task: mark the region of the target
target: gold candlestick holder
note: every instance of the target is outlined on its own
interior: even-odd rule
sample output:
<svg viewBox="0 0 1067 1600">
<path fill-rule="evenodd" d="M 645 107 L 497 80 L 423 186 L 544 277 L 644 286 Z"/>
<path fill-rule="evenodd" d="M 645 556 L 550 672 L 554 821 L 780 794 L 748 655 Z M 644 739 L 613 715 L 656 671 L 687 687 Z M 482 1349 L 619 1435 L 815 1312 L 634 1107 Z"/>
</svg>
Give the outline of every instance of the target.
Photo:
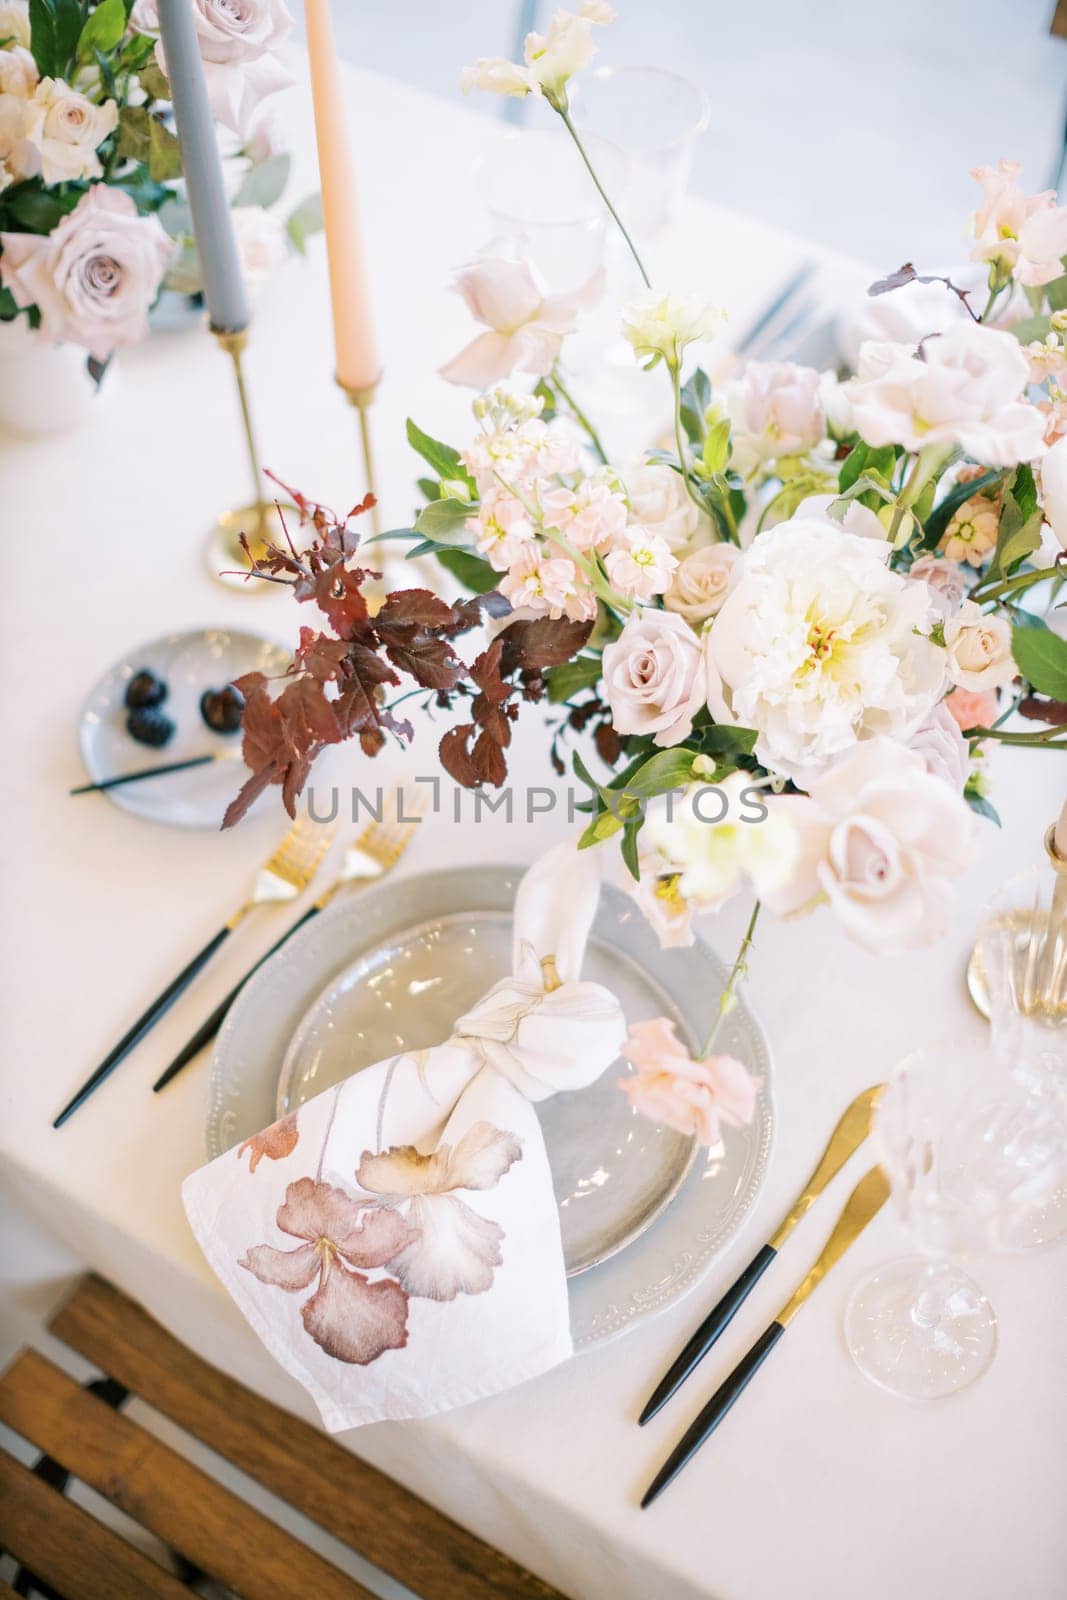
<svg viewBox="0 0 1067 1600">
<path fill-rule="evenodd" d="M 381 376 L 372 383 L 361 387 L 350 387 L 339 378 L 335 379 L 358 416 L 359 439 L 363 470 L 364 492 L 369 492 L 375 496 L 375 503 L 369 514 L 373 536 L 377 536 L 381 531 L 381 521 L 376 480 L 370 418 L 370 408 L 375 398 Z"/>
<path fill-rule="evenodd" d="M 243 359 L 249 336 L 248 327 L 233 332 L 212 327 L 211 331 L 221 349 L 231 358 L 242 420 L 254 497 L 247 503 L 221 514 L 210 534 L 205 554 L 209 571 L 223 586 L 249 593 L 267 593 L 271 585 L 248 580 L 248 557 L 240 542 L 242 533 L 246 537 L 253 556 L 258 559 L 266 554 L 268 545 L 284 540 L 284 530 L 277 502 L 263 497 L 263 478 Z"/>
<path fill-rule="evenodd" d="M 1057 849 L 1054 823 L 1044 835 L 1045 850 L 1055 876 L 1047 911 L 1040 903 L 1030 908 L 1021 906 L 1004 913 L 1001 935 L 1018 954 L 1012 958 L 1018 969 L 1012 986 L 1018 1008 L 1024 1016 L 1034 1016 L 1046 1021 L 1064 1021 L 1067 986 L 1067 858 Z M 968 993 L 977 1010 L 988 1021 L 991 1017 L 990 987 L 979 938 L 971 952 L 966 975 Z"/>
</svg>

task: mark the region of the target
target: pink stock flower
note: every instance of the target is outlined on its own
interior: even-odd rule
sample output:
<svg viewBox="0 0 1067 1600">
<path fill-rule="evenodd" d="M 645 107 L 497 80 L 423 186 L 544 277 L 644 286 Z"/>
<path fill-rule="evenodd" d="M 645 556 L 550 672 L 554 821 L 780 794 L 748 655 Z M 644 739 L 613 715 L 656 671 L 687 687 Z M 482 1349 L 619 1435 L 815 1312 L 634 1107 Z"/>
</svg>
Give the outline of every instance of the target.
<svg viewBox="0 0 1067 1600">
<path fill-rule="evenodd" d="M 570 613 L 568 607 L 576 599 L 578 588 L 578 572 L 573 562 L 566 558 L 548 555 L 543 547 L 536 542 L 523 547 L 498 588 L 515 610 L 525 608 L 534 614 L 547 614 L 554 617 Z"/>
<path fill-rule="evenodd" d="M 741 1128 L 753 1120 L 761 1079 L 750 1074 L 741 1062 L 725 1053 L 695 1060 L 677 1038 L 671 1020 L 661 1017 L 633 1024 L 620 1053 L 638 1069 L 619 1083 L 636 1109 L 653 1121 L 694 1137 L 709 1148 L 720 1142 L 722 1125 Z"/>
<path fill-rule="evenodd" d="M 592 477 L 583 479 L 574 489 L 563 486 L 541 491 L 540 501 L 545 521 L 559 531 L 576 549 L 605 551 L 619 540 L 626 530 L 627 510 L 625 499 L 604 482 Z"/>
<path fill-rule="evenodd" d="M 613 587 L 625 597 L 648 600 L 666 590 L 679 563 L 663 539 L 637 524 L 632 524 L 622 532 L 604 559 L 605 570 Z"/>
<path fill-rule="evenodd" d="M 1063 273 L 1062 258 L 1067 252 L 1067 207 L 1057 206 L 1055 190 L 1048 190 L 1035 195 L 1025 195 L 1018 186 L 1021 163 L 1002 159 L 995 167 L 974 168 L 971 174 L 983 188 L 983 203 L 972 219 L 973 247 L 970 259 L 998 264 L 1025 287 L 1037 287 L 1048 283 Z"/>
<path fill-rule="evenodd" d="M 469 263 L 458 272 L 454 284 L 474 318 L 487 328 L 440 370 L 448 382 L 484 390 L 518 370 L 544 377 L 551 371 L 566 335 L 574 331 L 578 313 L 594 305 L 602 292 L 604 274 L 598 269 L 582 288 L 568 294 L 548 295 L 529 262 L 486 256 Z"/>
<path fill-rule="evenodd" d="M 476 547 L 496 571 L 506 571 L 520 559 L 535 538 L 535 531 L 521 503 L 501 488 L 488 493 L 482 500 L 477 518 L 468 519 L 467 526 L 476 536 Z"/>
</svg>

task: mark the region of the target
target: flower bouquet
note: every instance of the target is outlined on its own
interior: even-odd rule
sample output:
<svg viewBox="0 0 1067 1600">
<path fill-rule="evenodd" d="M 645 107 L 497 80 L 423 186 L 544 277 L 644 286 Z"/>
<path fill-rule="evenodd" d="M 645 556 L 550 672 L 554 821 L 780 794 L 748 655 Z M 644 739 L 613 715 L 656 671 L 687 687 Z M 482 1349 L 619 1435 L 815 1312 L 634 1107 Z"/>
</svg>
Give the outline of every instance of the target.
<svg viewBox="0 0 1067 1600">
<path fill-rule="evenodd" d="M 593 738 L 571 761 L 589 793 L 583 848 L 618 842 L 636 897 L 668 945 L 692 942 L 692 925 L 747 885 L 755 903 L 719 1014 L 731 1008 L 761 904 L 786 917 L 829 906 L 847 934 L 872 950 L 896 952 L 937 939 L 948 926 L 954 881 L 973 857 L 977 814 L 997 820 L 988 794 L 987 753 L 996 746 L 1067 751 L 1067 642 L 1047 622 L 1067 568 L 1067 208 L 1020 191 L 1015 165 L 977 171 L 984 195 L 971 227 L 981 292 L 938 277 L 918 280 L 938 298 L 934 322 L 906 342 L 868 341 L 850 375 L 781 363 L 747 365 L 715 390 L 691 352 L 719 328 L 723 314 L 702 297 L 652 289 L 633 241 L 618 223 L 646 287 L 622 312 L 622 328 L 651 383 L 665 383 L 673 421 L 670 443 L 637 463 L 613 462 L 563 371 L 561 351 L 580 305 L 545 295 L 529 262 L 483 258 L 463 270 L 457 284 L 484 330 L 444 375 L 493 385 L 474 401 L 475 433 L 456 449 L 409 425 L 409 439 L 432 473 L 419 482 L 428 502 L 402 537 L 416 556 L 431 553 L 475 597 L 453 604 L 421 588 L 392 592 L 373 615 L 362 591 L 370 556 L 355 522 L 295 497 L 316 538 L 309 551 L 275 550 L 257 569 L 319 608 L 326 625 L 307 629 L 284 682 L 248 679 L 244 754 L 253 772 L 226 819 L 231 823 L 266 785 L 280 783 L 290 810 L 320 749 L 355 736 L 372 756 L 388 735 L 412 736 L 394 708 L 413 688 L 465 714 L 440 740 L 440 762 L 461 786 L 502 785 L 513 722 L 523 701 L 557 708 L 546 757 L 563 774 L 563 740 Z M 630 1041 L 640 1097 L 659 1116 L 691 1129 L 751 1114 L 751 1094 L 710 1040 L 695 1058 L 659 1023 Z M 574 137 L 577 157 L 589 163 L 568 115 L 567 81 L 593 54 L 593 26 L 612 20 L 601 0 L 527 38 L 524 62 L 479 61 L 466 84 L 543 99 Z M 495 636 L 468 664 L 455 652 L 456 638 L 487 619 Z M 910 265 L 871 286 L 871 296 L 908 296 L 919 276 Z M 498 381 L 529 373 L 525 389 Z"/>
<path fill-rule="evenodd" d="M 63 0 L 3 0 L 0 4 L 0 323 L 22 317 L 48 341 L 82 346 L 96 378 L 117 347 L 142 340 L 148 331 L 148 312 L 163 287 L 195 295 L 201 284 L 188 213 L 181 191 L 181 159 L 170 113 L 166 66 L 159 47 L 155 0 Z M 234 225 L 245 273 L 252 287 L 279 264 L 289 242 L 300 250 L 319 223 L 317 196 L 297 207 L 285 225 L 272 209 L 286 186 L 290 158 L 276 149 L 260 102 L 291 79 L 274 54 L 292 23 L 281 0 L 194 0 L 195 19 L 213 110 L 228 139 Z"/>
</svg>

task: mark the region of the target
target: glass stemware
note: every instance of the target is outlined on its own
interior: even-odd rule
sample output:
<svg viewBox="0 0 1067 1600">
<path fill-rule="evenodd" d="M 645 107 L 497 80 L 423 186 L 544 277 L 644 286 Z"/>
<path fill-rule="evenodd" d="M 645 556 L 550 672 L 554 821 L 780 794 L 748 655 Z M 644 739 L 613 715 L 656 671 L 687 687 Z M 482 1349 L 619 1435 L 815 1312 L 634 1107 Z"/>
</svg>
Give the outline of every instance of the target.
<svg viewBox="0 0 1067 1600">
<path fill-rule="evenodd" d="M 996 1317 L 986 1295 L 950 1257 L 975 1251 L 1012 1248 L 1024 1234 L 1036 1206 L 1064 1180 L 1063 1120 L 1050 1119 L 1047 1100 L 1037 1101 L 989 1048 L 951 1044 L 917 1051 L 904 1060 L 888 1080 L 871 1134 L 892 1186 L 894 1200 L 923 1255 L 886 1264 L 855 1290 L 846 1309 L 845 1336 L 851 1355 L 866 1376 L 892 1393 L 913 1400 L 937 1399 L 958 1391 L 981 1376 L 992 1361 L 997 1341 Z"/>
</svg>

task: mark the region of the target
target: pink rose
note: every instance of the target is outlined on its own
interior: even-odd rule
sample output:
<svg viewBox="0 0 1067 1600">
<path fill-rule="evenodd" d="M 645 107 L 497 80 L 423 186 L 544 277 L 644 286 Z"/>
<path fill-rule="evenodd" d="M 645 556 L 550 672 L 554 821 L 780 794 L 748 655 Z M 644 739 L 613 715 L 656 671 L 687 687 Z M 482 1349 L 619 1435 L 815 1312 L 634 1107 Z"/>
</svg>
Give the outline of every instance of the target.
<svg viewBox="0 0 1067 1600">
<path fill-rule="evenodd" d="M 574 331 L 579 311 L 592 307 L 602 292 L 603 274 L 600 268 L 581 289 L 568 294 L 548 295 L 529 262 L 496 257 L 482 257 L 461 268 L 453 282 L 474 318 L 487 328 L 440 370 L 447 381 L 483 391 L 517 370 L 543 376 L 549 373 L 559 355 L 564 336 Z"/>
<path fill-rule="evenodd" d="M 43 338 L 57 343 L 66 341 L 85 346 L 96 359 L 105 360 L 118 346 L 137 342 L 147 335 L 147 316 L 175 246 L 155 217 L 140 217 L 131 197 L 119 189 L 95 183 L 49 235 L 0 233 L 0 279 L 20 306 L 38 306 Z"/>
<path fill-rule="evenodd" d="M 931 444 L 957 444 L 978 462 L 990 466 L 1010 466 L 1037 458 L 1044 452 L 1044 417 L 1024 396 L 1029 380 L 1029 364 L 1017 340 L 1010 334 L 967 321 L 924 343 L 922 359 L 907 346 L 883 346 L 873 356 L 866 345 L 861 353 L 861 375 L 849 386 L 856 430 L 867 443 L 879 447 L 898 443 L 915 452 Z"/>
<path fill-rule="evenodd" d="M 996 691 L 978 692 L 956 686 L 943 702 L 944 707 L 961 730 L 977 727 L 989 727 L 998 715 L 998 702 Z"/>
<path fill-rule="evenodd" d="M 942 701 L 932 711 L 908 741 L 908 747 L 921 756 L 928 773 L 943 780 L 957 793 L 962 792 L 968 778 L 970 767 L 969 747 L 962 735 L 960 725 L 953 716 L 946 701 Z"/>
<path fill-rule="evenodd" d="M 700 642 L 680 614 L 640 606 L 631 613 L 619 638 L 606 646 L 603 652 L 604 691 L 617 732 L 624 734 L 653 734 L 655 744 L 665 747 L 680 743 L 691 733 L 693 717 L 706 700 L 706 669 Z"/>
<path fill-rule="evenodd" d="M 959 610 L 968 591 L 971 579 L 958 562 L 947 558 L 926 554 L 913 561 L 909 574 L 912 579 L 925 583 L 934 604 L 944 619 L 954 614 Z"/>
<path fill-rule="evenodd" d="M 654 1122 L 696 1137 L 704 1146 L 715 1146 L 721 1139 L 721 1126 L 742 1127 L 752 1122 L 762 1079 L 751 1075 L 739 1060 L 723 1053 L 700 1060 L 692 1058 L 675 1035 L 673 1021 L 663 1017 L 632 1024 L 621 1053 L 638 1071 L 619 1082 L 635 1108 Z"/>
<path fill-rule="evenodd" d="M 784 811 L 796 830 L 799 848 L 792 877 L 782 888 L 764 894 L 767 905 L 782 915 L 810 910 L 826 900 L 850 936 L 871 951 L 897 953 L 935 941 L 947 931 L 954 902 L 951 881 L 971 863 L 975 821 L 967 804 L 944 780 L 929 774 L 921 754 L 887 738 L 874 738 L 858 745 L 811 784 L 809 796 L 773 798 L 767 804 Z"/>
<path fill-rule="evenodd" d="M 1067 207 L 1057 206 L 1055 190 L 1048 190 L 1033 196 L 1024 195 L 1017 184 L 1021 163 L 1002 159 L 996 167 L 975 168 L 971 174 L 984 189 L 983 203 L 972 219 L 972 230 L 975 242 L 970 259 L 998 264 L 1026 288 L 1045 285 L 1062 274 L 1062 258 L 1067 252 Z"/>
<path fill-rule="evenodd" d="M 251 129 L 263 98 L 295 81 L 275 56 L 292 27 L 292 18 L 282 0 L 192 0 L 193 16 L 213 114 L 222 125 L 241 136 Z M 135 30 L 150 35 L 159 35 L 158 0 L 136 0 L 130 21 Z M 157 44 L 155 57 L 165 75 L 166 64 L 161 45 Z"/>
</svg>

